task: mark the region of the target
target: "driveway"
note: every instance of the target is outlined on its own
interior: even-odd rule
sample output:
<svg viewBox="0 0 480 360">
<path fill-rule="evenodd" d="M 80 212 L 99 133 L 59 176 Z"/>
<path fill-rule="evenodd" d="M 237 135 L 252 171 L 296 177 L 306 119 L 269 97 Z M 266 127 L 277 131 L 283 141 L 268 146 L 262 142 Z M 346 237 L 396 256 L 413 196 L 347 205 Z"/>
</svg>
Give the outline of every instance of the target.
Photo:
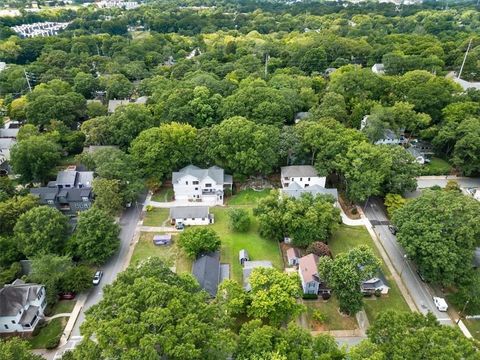
<svg viewBox="0 0 480 360">
<path fill-rule="evenodd" d="M 120 245 L 119 249 L 113 257 L 105 264 L 100 268 L 104 273 L 103 277 L 99 285 L 92 288 L 88 294 L 84 306 L 80 312 L 74 326 L 69 340 L 65 346 L 58 350 L 56 356 L 62 354 L 66 349 L 70 349 L 74 347 L 80 342 L 82 338 L 80 334 L 80 327 L 85 319 L 85 311 L 97 303 L 102 299 L 104 286 L 113 282 L 116 278 L 118 273 L 124 270 L 130 248 L 133 244 L 133 239 L 138 222 L 139 222 L 143 204 L 145 200 L 145 195 L 142 195 L 137 204 L 125 210 L 122 215 L 119 223 L 121 227 L 120 238 Z M 52 359 L 51 357 L 43 356 Z"/>
<path fill-rule="evenodd" d="M 418 309 L 425 314 L 431 311 L 441 324 L 449 325 L 453 325 L 453 323 L 447 314 L 437 310 L 433 302 L 431 290 L 428 285 L 421 281 L 416 272 L 413 264 L 409 260 L 405 258 L 405 253 L 402 247 L 397 241 L 396 237 L 388 229 L 389 222 L 382 201 L 377 198 L 370 198 L 363 208 L 365 214 L 372 224 L 378 237 L 399 275 L 409 292 Z"/>
</svg>

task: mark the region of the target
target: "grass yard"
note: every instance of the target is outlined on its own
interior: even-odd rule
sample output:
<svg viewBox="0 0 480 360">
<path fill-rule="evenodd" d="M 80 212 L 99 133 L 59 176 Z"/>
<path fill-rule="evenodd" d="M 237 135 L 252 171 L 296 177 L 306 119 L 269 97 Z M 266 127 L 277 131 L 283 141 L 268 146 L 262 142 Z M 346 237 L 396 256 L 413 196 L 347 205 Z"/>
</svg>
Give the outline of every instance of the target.
<svg viewBox="0 0 480 360">
<path fill-rule="evenodd" d="M 169 209 L 165 208 L 154 208 L 150 211 L 147 211 L 144 218 L 143 223 L 144 226 L 162 226 L 163 223 L 167 220 L 168 220 L 169 214 Z"/>
<path fill-rule="evenodd" d="M 61 300 L 56 303 L 53 308 L 51 313 L 52 315 L 64 313 L 71 313 L 76 303 L 76 302 L 75 298 L 74 300 Z"/>
<path fill-rule="evenodd" d="M 432 157 L 431 162 L 425 165 L 422 172 L 425 175 L 446 175 L 450 174 L 452 170 L 452 166 L 446 161 L 440 158 L 434 157 Z"/>
<path fill-rule="evenodd" d="M 219 235 L 222 241 L 221 252 L 221 262 L 231 264 L 231 270 L 232 278 L 242 283 L 242 267 L 238 260 L 238 256 L 239 250 L 244 249 L 248 251 L 251 260 L 268 260 L 272 262 L 273 266 L 279 269 L 283 269 L 283 263 L 277 241 L 268 240 L 261 237 L 258 233 L 258 225 L 252 214 L 252 227 L 247 233 L 235 233 L 230 230 L 228 226 L 228 208 L 219 208 L 217 207 L 210 210 L 215 215 L 215 223 L 211 226 Z"/>
<path fill-rule="evenodd" d="M 356 320 L 354 317 L 343 315 L 338 311 L 338 302 L 334 295 L 328 301 L 318 300 L 304 300 L 303 303 L 307 308 L 305 315 L 307 320 L 309 329 L 316 331 L 347 330 L 353 330 L 358 328 Z M 325 322 L 321 324 L 313 319 L 314 310 L 318 310 L 326 317 Z"/>
<path fill-rule="evenodd" d="M 152 197 L 152 201 L 161 202 L 169 202 L 173 200 L 174 196 L 174 192 L 172 188 L 161 188 L 161 190 L 155 193 Z"/>
<path fill-rule="evenodd" d="M 369 298 L 365 298 L 364 307 L 370 321 L 372 321 L 376 318 L 377 314 L 388 309 L 393 309 L 401 311 L 410 311 L 408 306 L 389 270 L 383 261 L 382 262 L 382 270 L 387 280 L 390 287 L 389 294 L 378 298 L 373 296 Z M 366 245 L 372 248 L 377 257 L 382 260 L 379 252 L 365 227 L 350 227 L 342 224 L 339 229 L 333 234 L 332 238 L 329 242 L 329 247 L 334 255 L 345 252 L 354 247 L 361 245 Z"/>
<path fill-rule="evenodd" d="M 30 344 L 33 349 L 42 349 L 46 348 L 47 344 L 54 339 L 55 339 L 61 335 L 65 326 L 66 326 L 69 317 L 60 317 L 62 318 L 57 318 L 50 321 L 47 325 L 40 329 L 40 333 L 32 338 L 28 340 Z"/>
<path fill-rule="evenodd" d="M 465 320 L 462 320 L 467 327 L 471 334 L 476 340 L 480 340 L 480 320 L 470 319 L 472 320 L 463 319 Z"/>
<path fill-rule="evenodd" d="M 130 263 L 135 264 L 140 261 L 149 257 L 159 257 L 170 267 L 176 267 L 176 273 L 191 272 L 192 266 L 192 261 L 184 254 L 182 250 L 177 247 L 176 242 L 177 235 L 172 235 L 172 244 L 168 246 L 157 246 L 153 244 L 153 236 L 157 234 L 153 232 L 142 232 L 138 243 L 136 244 Z"/>
<path fill-rule="evenodd" d="M 239 192 L 231 197 L 227 202 L 228 205 L 256 205 L 259 200 L 269 195 L 271 189 L 265 189 L 260 191 L 256 191 L 252 189 L 248 189 Z"/>
</svg>

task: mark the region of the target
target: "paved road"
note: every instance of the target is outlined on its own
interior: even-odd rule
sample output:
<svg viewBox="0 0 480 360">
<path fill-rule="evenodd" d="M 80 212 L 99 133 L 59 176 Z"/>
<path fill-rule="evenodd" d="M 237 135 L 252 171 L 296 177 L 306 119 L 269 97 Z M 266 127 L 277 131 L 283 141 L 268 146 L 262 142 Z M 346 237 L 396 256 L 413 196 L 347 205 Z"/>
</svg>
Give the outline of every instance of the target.
<svg viewBox="0 0 480 360">
<path fill-rule="evenodd" d="M 430 311 L 436 316 L 440 323 L 448 325 L 452 325 L 453 323 L 447 314 L 437 310 L 433 302 L 431 290 L 428 285 L 421 281 L 416 272 L 413 264 L 409 260 L 405 258 L 405 253 L 403 249 L 397 241 L 396 237 L 388 230 L 387 221 L 388 221 L 382 201 L 377 198 L 370 198 L 363 209 L 365 214 L 370 221 L 381 225 L 374 225 L 375 231 L 393 264 L 403 281 L 418 309 L 425 314 Z"/>
<path fill-rule="evenodd" d="M 89 293 L 84 306 L 78 317 L 68 342 L 59 352 L 60 354 L 65 349 L 72 349 L 77 343 L 81 341 L 80 330 L 80 326 L 83 322 L 85 318 L 84 312 L 97 303 L 102 299 L 103 292 L 102 291 L 104 286 L 113 282 L 119 272 L 123 271 L 127 255 L 140 217 L 145 196 L 141 196 L 137 205 L 125 210 L 120 220 L 121 229 L 120 236 L 121 245 L 118 251 L 101 269 L 104 273 L 103 277 L 100 284 L 92 288 Z"/>
</svg>

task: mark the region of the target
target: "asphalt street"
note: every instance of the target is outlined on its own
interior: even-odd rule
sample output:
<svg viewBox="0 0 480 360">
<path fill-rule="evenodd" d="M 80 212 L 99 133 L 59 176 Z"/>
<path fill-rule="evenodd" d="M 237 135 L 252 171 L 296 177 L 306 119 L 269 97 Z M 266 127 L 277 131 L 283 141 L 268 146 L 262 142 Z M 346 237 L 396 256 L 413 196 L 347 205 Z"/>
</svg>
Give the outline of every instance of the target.
<svg viewBox="0 0 480 360">
<path fill-rule="evenodd" d="M 118 273 L 123 270 L 128 252 L 135 233 L 136 228 L 141 215 L 143 203 L 145 200 L 145 195 L 139 199 L 137 204 L 125 210 L 120 219 L 121 232 L 119 236 L 120 240 L 120 246 L 118 250 L 110 260 L 100 268 L 104 273 L 99 285 L 92 288 L 88 294 L 86 302 L 77 319 L 68 342 L 57 354 L 63 353 L 64 350 L 74 348 L 81 340 L 80 327 L 85 319 L 85 312 L 92 306 L 96 304 L 102 299 L 104 286 L 113 282 L 116 278 Z"/>
<path fill-rule="evenodd" d="M 433 302 L 433 293 L 429 286 L 420 279 L 416 272 L 415 265 L 405 256 L 405 252 L 401 246 L 397 241 L 396 237 L 389 231 L 388 226 L 389 222 L 382 201 L 377 198 L 370 198 L 366 203 L 363 209 L 365 214 L 372 224 L 378 237 L 399 275 L 403 281 L 418 309 L 425 314 L 429 312 L 433 313 L 441 324 L 450 325 L 454 325 L 447 313 L 438 311 Z"/>
</svg>

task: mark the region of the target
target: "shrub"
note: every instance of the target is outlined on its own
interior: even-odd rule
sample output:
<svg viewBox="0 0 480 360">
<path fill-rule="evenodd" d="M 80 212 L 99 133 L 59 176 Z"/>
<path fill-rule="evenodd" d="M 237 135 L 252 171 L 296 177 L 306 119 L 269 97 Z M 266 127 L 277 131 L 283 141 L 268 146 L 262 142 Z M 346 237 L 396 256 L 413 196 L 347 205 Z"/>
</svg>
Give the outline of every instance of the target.
<svg viewBox="0 0 480 360">
<path fill-rule="evenodd" d="M 48 350 L 57 348 L 60 342 L 61 336 L 62 335 L 57 335 L 56 337 L 48 339 L 45 344 L 46 349 L 48 349 Z"/>
<path fill-rule="evenodd" d="M 327 300 L 331 298 L 331 294 L 329 293 L 323 293 L 321 296 L 323 300 Z"/>
<path fill-rule="evenodd" d="M 247 232 L 251 224 L 251 220 L 248 211 L 243 209 L 232 209 L 228 212 L 229 218 L 229 226 L 232 231 L 239 232 Z"/>
<path fill-rule="evenodd" d="M 302 297 L 304 300 L 314 300 L 318 299 L 318 295 L 316 294 L 303 294 Z"/>
<path fill-rule="evenodd" d="M 308 246 L 306 251 L 310 254 L 311 253 L 316 255 L 320 257 L 325 256 L 331 257 L 331 252 L 327 244 L 318 241 L 312 243 Z"/>
<path fill-rule="evenodd" d="M 147 205 L 146 207 L 146 211 L 149 212 L 153 211 L 154 207 L 151 205 Z"/>
<path fill-rule="evenodd" d="M 179 237 L 179 246 L 182 247 L 185 252 L 189 257 L 194 258 L 198 255 L 202 253 L 206 253 L 216 251 L 220 246 L 220 239 L 217 233 L 213 230 L 209 228 L 205 227 L 192 227 L 188 228 L 181 233 Z"/>
<path fill-rule="evenodd" d="M 314 311 L 312 317 L 314 321 L 319 322 L 317 323 L 323 324 L 328 321 L 328 318 L 327 314 L 324 313 L 317 309 L 315 310 Z"/>
</svg>

